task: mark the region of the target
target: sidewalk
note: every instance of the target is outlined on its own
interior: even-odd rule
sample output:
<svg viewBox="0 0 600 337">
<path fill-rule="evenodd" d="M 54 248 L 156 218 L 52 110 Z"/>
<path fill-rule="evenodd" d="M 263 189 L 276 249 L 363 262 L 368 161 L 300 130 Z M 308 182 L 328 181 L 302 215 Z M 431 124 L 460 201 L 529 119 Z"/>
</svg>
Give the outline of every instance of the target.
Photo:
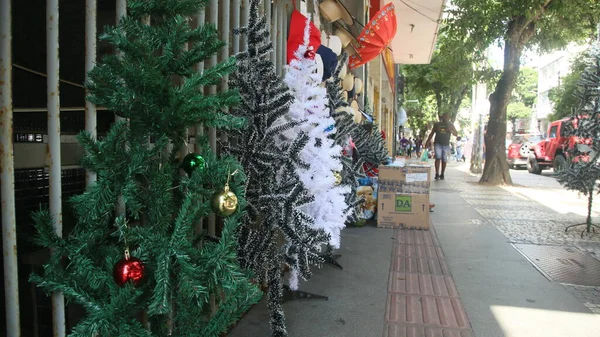
<svg viewBox="0 0 600 337">
<path fill-rule="evenodd" d="M 570 292 L 569 288 L 544 276 L 511 242 L 520 244 L 524 251 L 543 243 L 556 245 L 561 244 L 582 245 L 587 242 L 591 252 L 600 247 L 592 242 L 579 240 L 577 231 L 562 235 L 562 230 L 567 224 L 581 221 L 582 214 L 566 212 L 582 208 L 579 202 L 574 202 L 563 207 L 556 207 L 556 194 L 572 200 L 577 196 L 566 193 L 551 177 L 529 176 L 515 172 L 515 182 L 530 185 L 523 187 L 505 187 L 483 186 L 476 184 L 477 178 L 467 173 L 468 165 L 451 163 L 446 172 L 446 180 L 434 182 L 432 188 L 432 201 L 437 204 L 432 219 L 476 337 L 532 337 L 597 336 L 600 329 L 600 316 L 594 314 Z M 542 199 L 554 200 L 556 211 L 541 204 Z M 594 288 L 582 287 L 593 291 L 589 300 L 594 301 Z M 532 196 L 546 195 L 536 201 Z M 600 285 L 600 277 L 595 279 L 596 285 Z M 550 179 L 540 184 L 540 179 Z"/>
<path fill-rule="evenodd" d="M 597 336 L 600 329 L 600 315 L 593 315 L 592 310 L 600 309 L 600 288 L 559 283 L 551 278 L 570 277 L 575 281 L 600 285 L 600 278 L 596 278 L 594 252 L 600 256 L 600 235 L 584 240 L 580 240 L 578 231 L 562 234 L 564 225 L 581 221 L 585 212 L 584 200 L 577 197 L 576 193 L 567 192 L 550 177 L 530 175 L 512 171 L 513 179 L 522 187 L 495 187 L 476 184 L 478 178 L 468 173 L 468 164 L 450 163 L 446 173 L 446 180 L 432 182 L 431 199 L 436 205 L 432 218 L 433 228 L 429 231 L 379 229 L 368 225 L 362 228 L 349 227 L 343 231 L 340 263 L 345 269 L 340 271 L 329 265 L 315 271 L 312 280 L 300 283 L 300 290 L 329 296 L 329 300 L 301 300 L 286 302 L 284 306 L 290 337 L 449 337 L 580 337 Z M 232 337 L 269 336 L 269 317 L 264 300 L 251 310 L 228 335 Z M 566 264 L 553 271 L 571 271 L 578 267 L 582 272 L 545 275 L 530 261 L 543 265 L 544 255 L 539 259 L 531 258 L 532 248 L 569 249 L 567 258 L 556 258 Z M 578 279 L 572 275 L 584 275 Z"/>
</svg>

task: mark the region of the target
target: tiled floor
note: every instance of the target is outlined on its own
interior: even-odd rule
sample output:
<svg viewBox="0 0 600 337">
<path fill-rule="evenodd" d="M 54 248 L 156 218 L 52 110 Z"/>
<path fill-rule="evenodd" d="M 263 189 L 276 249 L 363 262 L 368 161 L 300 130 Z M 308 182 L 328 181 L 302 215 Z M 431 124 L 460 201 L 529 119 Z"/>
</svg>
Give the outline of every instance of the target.
<svg viewBox="0 0 600 337">
<path fill-rule="evenodd" d="M 470 324 L 454 282 L 449 272 L 444 255 L 433 229 L 428 231 L 397 229 L 395 233 L 395 241 L 390 269 L 384 331 L 383 337 L 472 337 L 473 333 Z"/>
</svg>

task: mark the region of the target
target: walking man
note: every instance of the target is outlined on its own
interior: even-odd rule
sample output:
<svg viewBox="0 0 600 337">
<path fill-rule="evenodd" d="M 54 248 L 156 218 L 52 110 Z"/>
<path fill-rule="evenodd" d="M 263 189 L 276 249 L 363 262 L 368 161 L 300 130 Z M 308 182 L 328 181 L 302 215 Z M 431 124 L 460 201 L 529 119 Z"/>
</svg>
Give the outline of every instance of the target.
<svg viewBox="0 0 600 337">
<path fill-rule="evenodd" d="M 429 147 L 434 134 L 435 134 L 434 146 L 435 158 L 435 173 L 436 171 L 435 180 L 439 179 L 444 180 L 444 174 L 450 150 L 450 139 L 451 135 L 458 136 L 458 134 L 453 124 L 449 122 L 450 118 L 448 113 L 443 114 L 440 122 L 434 124 L 434 126 L 426 142 L 426 147 Z M 440 160 L 441 162 L 441 175 L 440 172 Z"/>
</svg>

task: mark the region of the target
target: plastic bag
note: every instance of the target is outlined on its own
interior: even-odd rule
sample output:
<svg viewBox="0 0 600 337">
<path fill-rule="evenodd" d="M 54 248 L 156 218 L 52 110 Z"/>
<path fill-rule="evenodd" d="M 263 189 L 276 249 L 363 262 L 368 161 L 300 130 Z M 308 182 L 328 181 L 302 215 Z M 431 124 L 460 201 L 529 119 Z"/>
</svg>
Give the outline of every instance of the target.
<svg viewBox="0 0 600 337">
<path fill-rule="evenodd" d="M 420 157 L 421 162 L 427 162 L 429 158 L 429 153 L 428 149 L 424 149 L 422 153 L 421 158 Z"/>
</svg>

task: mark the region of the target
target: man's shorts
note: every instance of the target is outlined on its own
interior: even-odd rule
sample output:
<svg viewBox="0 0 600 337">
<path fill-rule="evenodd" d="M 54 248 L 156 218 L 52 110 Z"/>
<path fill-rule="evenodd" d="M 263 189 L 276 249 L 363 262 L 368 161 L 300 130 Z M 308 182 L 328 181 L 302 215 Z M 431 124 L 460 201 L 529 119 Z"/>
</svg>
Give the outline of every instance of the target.
<svg viewBox="0 0 600 337">
<path fill-rule="evenodd" d="M 450 147 L 451 146 L 447 145 L 436 144 L 438 143 L 434 144 L 435 158 L 437 160 L 441 159 L 443 162 L 447 162 L 448 158 L 448 155 L 450 151 Z"/>
</svg>

